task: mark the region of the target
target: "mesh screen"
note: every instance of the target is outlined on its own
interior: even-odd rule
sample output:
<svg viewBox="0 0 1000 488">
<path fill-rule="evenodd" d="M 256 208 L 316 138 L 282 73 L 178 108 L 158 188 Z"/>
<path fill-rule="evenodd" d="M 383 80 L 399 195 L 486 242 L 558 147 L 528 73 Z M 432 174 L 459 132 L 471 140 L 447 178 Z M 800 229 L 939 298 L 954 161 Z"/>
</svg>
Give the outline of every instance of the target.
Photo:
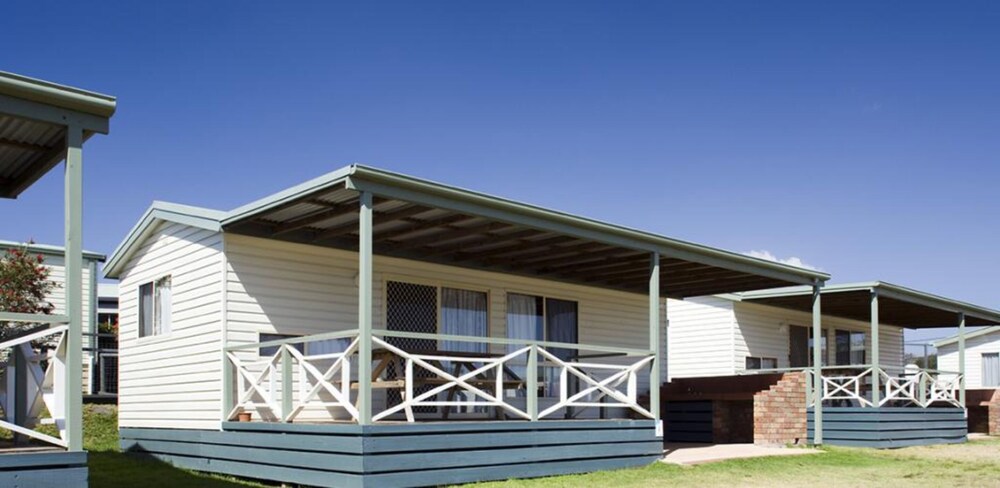
<svg viewBox="0 0 1000 488">
<path fill-rule="evenodd" d="M 386 326 L 387 330 L 436 334 L 438 329 L 437 324 L 437 287 L 394 281 L 388 281 L 386 292 Z M 436 341 L 432 340 L 389 337 L 387 342 L 407 352 L 429 352 L 436 350 Z M 404 373 L 401 365 L 394 363 L 387 366 L 386 375 L 390 378 L 402 378 Z M 390 389 L 387 393 L 387 400 L 389 408 L 402 402 L 401 392 Z M 413 370 L 416 377 L 434 377 L 432 373 L 418 367 Z M 436 407 L 418 407 L 413 410 L 417 413 L 433 413 L 437 411 Z M 414 394 L 419 395 L 429 390 L 432 386 L 415 387 Z"/>
</svg>

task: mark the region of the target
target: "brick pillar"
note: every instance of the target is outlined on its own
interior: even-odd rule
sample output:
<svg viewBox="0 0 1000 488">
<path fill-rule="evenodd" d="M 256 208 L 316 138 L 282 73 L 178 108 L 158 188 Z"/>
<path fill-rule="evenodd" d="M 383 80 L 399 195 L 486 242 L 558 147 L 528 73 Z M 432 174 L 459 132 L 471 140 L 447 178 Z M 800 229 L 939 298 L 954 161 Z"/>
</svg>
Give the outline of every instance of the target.
<svg viewBox="0 0 1000 488">
<path fill-rule="evenodd" d="M 756 393 L 753 402 L 754 443 L 760 445 L 806 444 L 807 440 L 807 421 L 805 384 L 806 378 L 805 373 L 784 373 L 781 379 L 767 390 Z"/>
<path fill-rule="evenodd" d="M 988 405 L 988 433 L 991 435 L 1000 435 L 1000 387 L 994 391 L 994 393 Z"/>
</svg>

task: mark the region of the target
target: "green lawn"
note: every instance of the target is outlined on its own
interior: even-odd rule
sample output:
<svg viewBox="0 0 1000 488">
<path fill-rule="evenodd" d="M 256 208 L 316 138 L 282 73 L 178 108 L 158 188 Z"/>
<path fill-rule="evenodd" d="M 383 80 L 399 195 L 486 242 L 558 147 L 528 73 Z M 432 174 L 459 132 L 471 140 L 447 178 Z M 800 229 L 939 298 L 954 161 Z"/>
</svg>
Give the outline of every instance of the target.
<svg viewBox="0 0 1000 488">
<path fill-rule="evenodd" d="M 84 405 L 84 437 L 85 449 L 89 451 L 89 475 L 91 488 L 204 488 L 259 487 L 264 485 L 256 484 L 219 476 L 196 473 L 176 468 L 153 460 L 141 459 L 121 453 L 119 449 L 117 425 L 117 413 L 114 407 L 99 405 Z"/>
<path fill-rule="evenodd" d="M 1000 488 L 1000 438 L 954 446 L 936 446 L 885 451 L 827 448 L 826 452 L 817 455 L 739 460 L 689 467 L 658 464 L 643 468 L 578 475 L 471 485 L 480 488 L 509 487 L 536 487 L 541 488 L 590 486 L 606 488 L 619 487 L 717 486 L 721 487 L 764 486 L 768 488 L 816 486 L 831 487 L 855 487 L 890 486 L 902 488 L 925 487 L 955 487 Z M 139 459 L 119 452 L 115 409 L 111 407 L 87 405 L 85 409 L 85 447 L 90 453 L 90 487 L 95 488 L 139 487 L 144 488 L 218 488 L 264 486 L 230 478 L 193 473 L 154 461 Z"/>
<path fill-rule="evenodd" d="M 974 487 L 981 488 L 1000 487 L 1000 438 L 958 445 L 937 446 L 891 450 L 824 448 L 824 452 L 817 455 L 762 458 L 730 461 L 687 467 L 659 463 L 643 468 L 539 479 L 474 484 L 475 488 L 530 487 L 544 488 L 589 486 L 598 487 L 669 487 L 673 486 L 799 488 L 810 486 L 833 487 Z"/>
</svg>

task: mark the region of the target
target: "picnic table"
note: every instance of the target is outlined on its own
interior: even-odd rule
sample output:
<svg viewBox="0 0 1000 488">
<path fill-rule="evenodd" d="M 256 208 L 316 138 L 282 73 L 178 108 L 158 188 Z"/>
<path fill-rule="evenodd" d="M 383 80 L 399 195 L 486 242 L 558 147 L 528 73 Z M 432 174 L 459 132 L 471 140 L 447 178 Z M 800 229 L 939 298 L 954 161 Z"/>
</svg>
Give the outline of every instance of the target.
<svg viewBox="0 0 1000 488">
<path fill-rule="evenodd" d="M 473 372 L 481 367 L 490 359 L 504 356 L 504 354 L 480 352 L 451 351 L 427 349 L 406 351 L 411 355 L 418 356 L 429 364 L 456 377 Z M 406 386 L 404 374 L 406 358 L 384 348 L 376 348 L 371 355 L 376 364 L 372 370 L 370 379 L 373 389 L 399 390 L 401 395 Z M 493 391 L 497 383 L 496 368 L 490 368 L 464 380 L 469 385 L 488 391 Z M 414 390 L 422 387 L 433 387 L 452 383 L 454 381 L 441 377 L 418 366 L 425 374 L 414 373 Z M 526 387 L 526 381 L 506 365 L 500 365 L 503 376 L 501 383 L 504 389 L 519 389 Z M 458 392 L 462 390 L 462 386 L 456 384 L 447 389 L 447 401 L 453 401 Z M 442 415 L 444 419 L 448 419 L 451 408 L 445 408 Z M 444 358 L 460 358 L 468 360 L 460 361 L 449 361 Z M 497 418 L 503 414 L 497 409 Z M 482 361 L 472 361 L 468 359 L 482 359 Z M 357 389 L 356 382 L 351 388 Z"/>
</svg>

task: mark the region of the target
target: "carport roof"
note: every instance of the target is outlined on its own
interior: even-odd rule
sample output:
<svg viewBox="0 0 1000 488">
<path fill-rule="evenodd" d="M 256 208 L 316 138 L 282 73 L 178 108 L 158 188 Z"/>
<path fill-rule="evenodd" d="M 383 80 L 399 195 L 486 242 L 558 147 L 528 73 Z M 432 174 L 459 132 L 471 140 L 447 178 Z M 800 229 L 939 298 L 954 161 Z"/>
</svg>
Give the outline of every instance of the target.
<svg viewBox="0 0 1000 488">
<path fill-rule="evenodd" d="M 625 291 L 647 293 L 651 255 L 655 251 L 661 255 L 661 291 L 664 296 L 683 297 L 822 282 L 830 277 L 825 273 L 781 264 L 458 188 L 366 166 L 352 165 L 238 208 L 219 217 L 218 224 L 224 232 L 351 250 L 357 250 L 359 193 L 371 192 L 374 202 L 373 248 L 376 254 L 575 283 Z M 109 261 L 110 273 L 115 273 L 129 246 L 122 246 Z M 160 212 L 164 217 L 179 218 L 177 205 L 169 212 Z M 195 218 L 214 215 L 201 208 Z"/>
<path fill-rule="evenodd" d="M 72 124 L 82 128 L 85 140 L 95 133 L 108 133 L 108 121 L 116 109 L 116 99 L 110 96 L 0 71 L 0 198 L 15 198 L 65 158 L 66 127 Z"/>
<path fill-rule="evenodd" d="M 957 315 L 964 312 L 967 326 L 982 326 L 1000 323 L 1000 311 L 995 310 L 885 282 L 867 282 L 829 285 L 822 288 L 822 314 L 863 321 L 870 321 L 870 299 L 872 290 L 876 290 L 879 298 L 879 323 L 909 328 L 954 327 L 958 325 Z M 743 292 L 734 296 L 737 300 L 809 312 L 812 310 L 811 298 L 812 288 L 798 286 L 780 289 Z"/>
</svg>

